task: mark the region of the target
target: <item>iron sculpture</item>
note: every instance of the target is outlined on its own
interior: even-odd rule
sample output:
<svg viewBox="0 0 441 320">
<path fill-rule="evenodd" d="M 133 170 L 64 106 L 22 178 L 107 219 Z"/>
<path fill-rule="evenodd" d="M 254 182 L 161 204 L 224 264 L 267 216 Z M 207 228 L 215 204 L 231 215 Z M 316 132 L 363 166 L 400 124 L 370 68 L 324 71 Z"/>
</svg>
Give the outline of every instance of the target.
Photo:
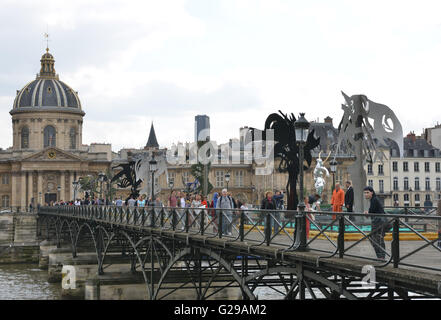
<svg viewBox="0 0 441 320">
<path fill-rule="evenodd" d="M 299 149 L 296 143 L 295 131 L 294 124 L 296 119 L 293 113 L 289 116 L 283 113 L 279 110 L 280 115 L 276 113 L 273 113 L 268 116 L 265 122 L 265 130 L 270 129 L 274 130 L 274 157 L 281 159 L 277 170 L 282 173 L 288 173 L 288 181 L 286 187 L 288 200 L 287 209 L 296 211 L 299 201 L 296 189 L 298 175 L 300 166 L 299 161 Z M 308 135 L 306 143 L 304 147 L 304 159 L 307 163 L 308 167 L 305 166 L 305 170 L 309 167 L 312 161 L 311 151 L 319 145 L 320 138 L 314 138 L 314 130 L 311 130 Z M 250 128 L 252 142 L 254 139 L 255 131 L 259 129 Z M 262 133 L 262 140 L 266 140 L 266 135 L 264 130 Z"/>
<path fill-rule="evenodd" d="M 353 187 L 356 191 L 354 195 L 354 208 L 359 211 L 364 211 L 364 203 L 362 190 L 366 185 L 366 174 L 363 166 L 367 163 L 372 163 L 378 158 L 381 162 L 385 157 L 384 153 L 377 147 L 381 144 L 387 145 L 387 139 L 395 141 L 398 145 L 401 157 L 403 154 L 403 134 L 402 127 L 398 119 L 390 108 L 385 105 L 376 103 L 370 100 L 364 95 L 354 95 L 350 97 L 342 91 L 346 104 L 341 104 L 344 113 L 338 128 L 339 132 L 338 138 L 337 153 L 343 142 L 349 150 L 355 155 L 356 159 L 354 163 L 348 167 L 348 171 L 351 176 Z M 373 121 L 373 126 L 369 121 Z"/>
</svg>

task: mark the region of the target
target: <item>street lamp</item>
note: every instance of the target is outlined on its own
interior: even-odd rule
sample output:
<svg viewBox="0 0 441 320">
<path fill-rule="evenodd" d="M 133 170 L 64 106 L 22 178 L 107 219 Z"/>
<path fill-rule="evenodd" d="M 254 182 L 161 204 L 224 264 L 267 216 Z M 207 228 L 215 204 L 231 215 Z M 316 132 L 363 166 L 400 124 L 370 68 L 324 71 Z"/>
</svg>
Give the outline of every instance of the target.
<svg viewBox="0 0 441 320">
<path fill-rule="evenodd" d="M 72 182 L 74 194 L 74 204 L 76 200 L 76 196 L 79 184 L 79 181 L 74 181 Z"/>
<path fill-rule="evenodd" d="M 300 214 L 300 218 L 296 218 L 296 231 L 295 244 L 299 251 L 306 251 L 306 218 L 304 215 L 304 209 L 305 209 L 303 185 L 304 173 L 303 169 L 304 155 L 304 147 L 308 137 L 310 124 L 305 118 L 304 113 L 300 113 L 300 117 L 294 124 L 296 140 L 298 146 L 299 154 L 300 183 L 299 189 L 300 193 L 300 200 L 298 206 L 298 210 Z"/>
<path fill-rule="evenodd" d="M 59 186 L 57 187 L 58 195 L 58 201 L 62 200 L 60 198 L 61 186 Z"/>
<path fill-rule="evenodd" d="M 228 189 L 230 178 L 230 174 L 228 171 L 225 175 L 225 180 L 227 184 L 227 191 Z"/>
<path fill-rule="evenodd" d="M 171 190 L 172 191 L 173 191 L 174 183 L 175 182 L 171 180 L 170 182 L 169 180 L 169 187 Z"/>
<path fill-rule="evenodd" d="M 152 158 L 149 162 L 149 169 L 152 174 L 152 195 L 151 200 L 153 204 L 154 198 L 154 173 L 157 169 L 157 162 L 154 158 L 154 154 L 153 153 Z"/>
<path fill-rule="evenodd" d="M 106 175 L 102 172 L 101 171 L 98 175 L 98 178 L 100 182 L 100 198 L 103 199 L 103 183 L 105 179 Z"/>
<path fill-rule="evenodd" d="M 330 163 L 330 168 L 331 172 L 333 175 L 333 183 L 332 192 L 335 188 L 335 175 L 337 168 L 337 164 L 338 164 L 336 160 L 334 159 L 332 159 Z"/>
</svg>

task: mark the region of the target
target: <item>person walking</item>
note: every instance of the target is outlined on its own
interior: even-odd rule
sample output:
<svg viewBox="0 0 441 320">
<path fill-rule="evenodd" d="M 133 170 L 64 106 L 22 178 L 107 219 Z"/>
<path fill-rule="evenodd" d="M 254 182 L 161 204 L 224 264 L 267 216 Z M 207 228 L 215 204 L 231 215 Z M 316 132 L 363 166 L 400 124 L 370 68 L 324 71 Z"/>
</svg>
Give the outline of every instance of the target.
<svg viewBox="0 0 441 320">
<path fill-rule="evenodd" d="M 137 206 L 140 207 L 145 207 L 146 202 L 145 198 L 144 198 L 141 196 L 140 195 L 137 202 Z"/>
<path fill-rule="evenodd" d="M 123 203 L 122 199 L 120 198 L 122 197 L 118 197 L 116 201 L 115 200 L 115 205 L 121 207 Z"/>
<path fill-rule="evenodd" d="M 375 251 L 377 258 L 385 262 L 385 246 L 384 237 L 386 232 L 385 228 L 385 224 L 386 218 L 376 216 L 371 218 L 371 233 L 369 239 Z M 365 211 L 365 214 L 371 213 L 380 214 L 385 214 L 384 209 L 381 203 L 377 197 L 372 187 L 368 186 L 364 188 L 364 195 L 365 199 L 370 200 L 370 206 L 368 211 Z"/>
<path fill-rule="evenodd" d="M 284 196 L 281 192 L 281 191 L 278 190 L 274 196 L 273 197 L 273 198 L 275 205 L 276 210 L 283 210 L 283 206 L 284 200 L 283 201 Z M 281 213 L 278 211 L 273 213 L 274 217 L 274 222 L 273 220 L 274 228 L 274 234 L 278 234 L 280 228 L 281 218 Z"/>
<path fill-rule="evenodd" d="M 232 235 L 232 211 L 231 209 L 234 209 L 234 206 L 233 201 L 231 197 L 227 195 L 227 189 L 223 189 L 222 192 L 222 196 L 218 199 L 216 204 L 216 208 L 221 209 L 230 209 L 230 210 L 222 210 L 218 211 L 218 216 L 222 215 L 222 224 L 221 226 L 222 230 L 222 234 Z"/>
<path fill-rule="evenodd" d="M 127 200 L 127 203 L 129 207 L 135 207 L 135 205 L 137 201 L 135 200 L 133 195 L 130 196 L 130 199 Z"/>
<path fill-rule="evenodd" d="M 210 212 L 213 223 L 213 232 L 216 233 L 218 232 L 218 212 L 220 212 L 221 211 L 211 210 Z M 210 208 L 216 208 L 217 203 L 219 195 L 216 191 L 213 195 L 213 198 L 210 204 Z"/>
<path fill-rule="evenodd" d="M 169 207 L 173 207 L 173 208 L 177 207 L 177 203 L 178 199 L 176 196 L 176 192 L 174 191 L 173 190 L 168 199 L 168 205 Z"/>
<path fill-rule="evenodd" d="M 336 183 L 331 200 L 332 210 L 334 212 L 342 212 L 342 208 L 344 204 L 344 191 L 340 188 L 340 184 L 338 183 Z M 336 219 L 336 215 L 332 215 L 332 219 L 334 220 Z"/>
<path fill-rule="evenodd" d="M 274 200 L 273 199 L 273 194 L 270 190 L 265 193 L 265 198 L 262 200 L 261 207 L 262 210 L 274 210 L 276 209 L 276 205 Z M 267 231 L 270 235 L 272 231 L 272 227 L 273 223 L 275 226 L 274 218 L 269 219 L 269 224 L 268 226 L 267 221 L 265 218 L 264 223 L 264 232 L 266 236 Z M 266 216 L 267 212 L 263 214 Z"/>
<path fill-rule="evenodd" d="M 347 212 L 353 212 L 354 194 L 353 188 L 351 184 L 351 181 L 347 180 L 349 181 L 346 181 L 346 188 L 347 190 L 345 194 L 344 201 L 345 206 L 347 210 Z M 355 221 L 355 217 L 351 215 L 349 215 L 349 219 L 352 221 Z"/>
</svg>

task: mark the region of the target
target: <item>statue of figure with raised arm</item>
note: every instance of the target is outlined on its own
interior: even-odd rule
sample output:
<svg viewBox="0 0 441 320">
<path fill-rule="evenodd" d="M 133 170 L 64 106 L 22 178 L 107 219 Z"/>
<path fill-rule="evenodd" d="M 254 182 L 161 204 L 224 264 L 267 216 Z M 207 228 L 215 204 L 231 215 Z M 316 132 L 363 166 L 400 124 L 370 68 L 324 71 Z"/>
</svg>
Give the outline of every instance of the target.
<svg viewBox="0 0 441 320">
<path fill-rule="evenodd" d="M 329 173 L 328 169 L 324 166 L 324 163 L 328 160 L 329 156 L 328 156 L 324 162 L 320 157 L 321 151 L 316 161 L 317 163 L 313 173 L 315 183 L 315 187 L 317 194 L 321 196 L 325 186 L 326 181 L 325 180 L 325 174 L 327 178 L 328 176 L 329 178 Z"/>
</svg>

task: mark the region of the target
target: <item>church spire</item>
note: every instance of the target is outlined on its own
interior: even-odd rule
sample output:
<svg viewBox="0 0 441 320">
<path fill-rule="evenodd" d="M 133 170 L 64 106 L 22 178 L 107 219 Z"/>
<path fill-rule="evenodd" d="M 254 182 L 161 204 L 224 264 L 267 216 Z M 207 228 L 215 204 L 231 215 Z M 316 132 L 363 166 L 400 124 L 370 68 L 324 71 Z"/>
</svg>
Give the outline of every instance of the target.
<svg viewBox="0 0 441 320">
<path fill-rule="evenodd" d="M 153 125 L 153 123 L 152 121 L 149 137 L 147 143 L 145 147 L 146 148 L 154 148 L 158 149 L 159 148 L 159 144 L 158 144 L 155 132 Z"/>
</svg>

